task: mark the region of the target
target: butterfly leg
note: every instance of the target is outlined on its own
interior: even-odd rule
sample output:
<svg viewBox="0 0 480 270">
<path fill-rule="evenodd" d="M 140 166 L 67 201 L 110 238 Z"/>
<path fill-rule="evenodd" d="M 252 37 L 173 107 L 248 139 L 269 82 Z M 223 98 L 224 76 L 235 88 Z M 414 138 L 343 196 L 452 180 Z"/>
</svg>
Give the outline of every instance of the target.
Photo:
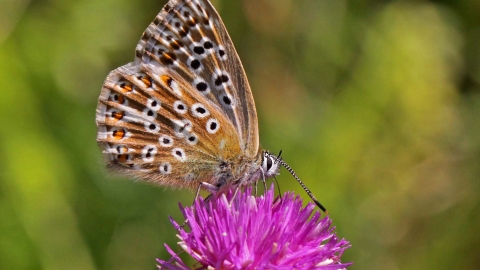
<svg viewBox="0 0 480 270">
<path fill-rule="evenodd" d="M 206 197 L 204 201 L 207 202 L 209 202 L 212 198 L 213 200 L 213 193 L 210 194 Z"/>
<path fill-rule="evenodd" d="M 195 195 L 194 200 L 192 204 L 193 205 L 200 195 L 200 191 L 203 186 L 205 188 L 212 192 L 217 191 L 218 189 L 218 187 L 210 184 L 206 182 L 201 182 L 198 187 Z M 203 201 L 207 202 L 213 198 L 213 193 L 209 195 L 208 195 L 206 199 Z M 188 219 L 187 219 L 179 226 L 183 228 L 188 222 Z"/>
<path fill-rule="evenodd" d="M 194 200 L 192 203 L 193 206 L 195 202 L 198 199 L 199 195 L 202 185 L 201 182 L 198 187 L 195 195 Z M 188 222 L 188 219 L 186 219 L 180 226 L 180 228 L 184 228 Z"/>
<path fill-rule="evenodd" d="M 264 185 L 264 192 L 268 191 L 267 190 L 267 188 L 265 176 L 263 168 L 260 167 L 260 169 L 262 177 L 262 181 Z"/>
<path fill-rule="evenodd" d="M 210 192 L 214 192 L 219 190 L 219 187 L 216 186 L 206 182 L 201 182 L 197 191 L 197 193 L 199 192 L 201 187 L 203 187 L 210 191 Z"/>
<path fill-rule="evenodd" d="M 195 195 L 194 200 L 192 204 L 193 205 L 198 198 L 202 185 L 202 183 L 200 183 L 198 187 Z"/>
<path fill-rule="evenodd" d="M 235 189 L 235 191 L 230 201 L 231 202 L 234 200 L 240 188 L 240 187 L 238 184 Z"/>
<path fill-rule="evenodd" d="M 212 192 L 218 191 L 219 188 L 217 186 L 210 184 L 206 182 L 200 182 L 200 183 L 198 187 L 194 198 L 194 202 L 191 204 L 193 205 L 195 201 L 196 200 L 197 200 L 200 195 L 200 191 L 202 187 L 203 187 L 207 189 L 211 192 L 214 193 Z M 205 200 L 205 202 L 209 201 L 211 199 L 212 195 L 211 193 Z"/>
<path fill-rule="evenodd" d="M 278 193 L 280 198 L 282 198 L 282 196 L 279 184 L 275 176 L 274 177 L 275 183 L 277 187 Z"/>
</svg>

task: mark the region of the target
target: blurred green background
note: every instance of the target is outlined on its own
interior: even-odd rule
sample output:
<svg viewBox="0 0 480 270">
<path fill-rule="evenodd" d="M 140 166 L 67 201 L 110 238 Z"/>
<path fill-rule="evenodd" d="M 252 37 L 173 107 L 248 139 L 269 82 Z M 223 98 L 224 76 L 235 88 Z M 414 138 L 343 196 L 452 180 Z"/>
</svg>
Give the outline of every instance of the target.
<svg viewBox="0 0 480 270">
<path fill-rule="evenodd" d="M 413 1 L 279 0 L 215 0 L 214 4 L 221 15 L 237 48 L 249 78 L 257 106 L 263 147 L 273 152 L 283 149 L 283 156 L 330 212 L 339 236 L 348 239 L 353 246 L 344 253 L 343 261 L 354 261 L 353 269 L 480 269 L 480 0 Z M 194 195 L 189 191 L 174 191 L 109 176 L 105 169 L 96 143 L 95 110 L 102 83 L 109 71 L 133 60 L 135 46 L 146 27 L 165 4 L 166 0 L 42 0 L 0 0 L 0 77 L 1 81 L 0 118 L 0 269 L 155 269 L 155 258 L 169 258 L 163 244 L 175 247 L 175 232 L 167 216 L 182 220 L 176 203 L 190 204 Z M 279 179 L 282 191 L 293 190 L 309 200 L 293 178 L 284 169 Z"/>
</svg>

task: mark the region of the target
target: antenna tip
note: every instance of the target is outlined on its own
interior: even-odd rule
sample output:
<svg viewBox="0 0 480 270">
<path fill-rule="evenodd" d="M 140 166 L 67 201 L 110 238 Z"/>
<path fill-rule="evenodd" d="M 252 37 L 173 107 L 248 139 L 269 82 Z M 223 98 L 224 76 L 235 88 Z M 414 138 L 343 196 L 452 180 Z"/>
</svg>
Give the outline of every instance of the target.
<svg viewBox="0 0 480 270">
<path fill-rule="evenodd" d="M 328 211 L 326 209 L 318 200 L 314 199 L 313 199 L 316 205 L 326 214 L 328 214 Z"/>
</svg>

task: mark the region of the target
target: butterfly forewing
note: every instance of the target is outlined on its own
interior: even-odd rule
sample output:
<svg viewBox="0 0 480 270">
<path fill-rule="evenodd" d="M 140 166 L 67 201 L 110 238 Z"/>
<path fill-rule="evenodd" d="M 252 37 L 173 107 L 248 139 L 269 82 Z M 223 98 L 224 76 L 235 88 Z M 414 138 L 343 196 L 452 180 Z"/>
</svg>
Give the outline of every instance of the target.
<svg viewBox="0 0 480 270">
<path fill-rule="evenodd" d="M 97 139 L 111 167 L 124 173 L 163 185 L 194 188 L 198 186 L 198 181 L 213 182 L 218 172 L 218 164 L 223 160 L 231 160 L 242 154 L 240 143 L 234 126 L 216 105 L 211 103 L 200 93 L 191 89 L 191 83 L 175 72 L 167 68 L 144 64 L 136 65 L 132 63 L 112 71 L 106 80 L 100 96 L 96 119 L 99 130 Z"/>
<path fill-rule="evenodd" d="M 208 0 L 185 0 L 183 1 L 170 1 L 156 17 L 144 33 L 136 49 L 136 56 L 135 63 L 147 63 L 158 66 L 165 66 L 178 73 L 189 85 L 189 90 L 201 92 L 207 101 L 213 104 L 226 115 L 235 128 L 242 154 L 247 157 L 255 157 L 258 153 L 259 145 L 257 115 L 251 91 L 244 70 L 230 38 L 220 17 Z"/>
</svg>

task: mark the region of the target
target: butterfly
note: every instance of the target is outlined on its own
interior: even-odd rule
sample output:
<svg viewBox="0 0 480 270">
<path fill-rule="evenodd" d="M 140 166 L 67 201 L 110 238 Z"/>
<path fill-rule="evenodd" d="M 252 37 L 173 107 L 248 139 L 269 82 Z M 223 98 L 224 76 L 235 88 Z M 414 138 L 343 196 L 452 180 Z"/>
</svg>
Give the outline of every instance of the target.
<svg viewBox="0 0 480 270">
<path fill-rule="evenodd" d="M 96 123 L 98 128 L 97 141 L 108 163 L 108 167 L 114 171 L 158 185 L 179 188 L 197 189 L 204 188 L 213 193 L 221 193 L 233 188 L 243 187 L 278 175 L 281 164 L 291 172 L 311 197 L 317 202 L 293 171 L 280 157 L 260 148 L 257 114 L 251 90 L 242 64 L 220 16 L 208 0 L 170 0 L 147 28 L 136 47 L 134 61 L 110 72 L 103 85 L 96 110 Z"/>
</svg>

